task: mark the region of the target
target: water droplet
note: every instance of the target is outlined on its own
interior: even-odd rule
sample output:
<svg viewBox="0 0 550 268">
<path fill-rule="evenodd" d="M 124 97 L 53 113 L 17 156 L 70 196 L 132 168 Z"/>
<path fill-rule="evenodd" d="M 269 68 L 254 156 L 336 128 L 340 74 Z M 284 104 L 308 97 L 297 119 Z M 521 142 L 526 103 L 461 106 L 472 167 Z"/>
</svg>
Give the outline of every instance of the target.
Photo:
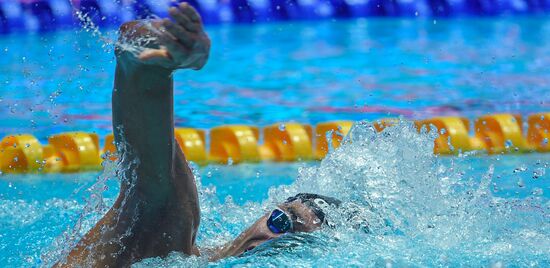
<svg viewBox="0 0 550 268">
<path fill-rule="evenodd" d="M 26 262 L 29 263 L 34 263 L 34 258 L 31 256 L 27 256 L 25 259 Z"/>
<path fill-rule="evenodd" d="M 534 188 L 531 193 L 533 195 L 539 196 L 543 195 L 544 192 L 542 188 Z"/>
<path fill-rule="evenodd" d="M 505 148 L 511 148 L 509 147 L 513 146 L 513 144 L 511 140 L 506 140 L 505 143 Z"/>
<path fill-rule="evenodd" d="M 527 170 L 527 166 L 526 165 L 522 165 L 520 166 L 515 168 L 513 172 L 514 173 L 518 173 L 523 172 Z"/>
<path fill-rule="evenodd" d="M 210 172 L 207 172 L 207 177 L 210 178 L 212 177 L 212 172 L 208 171 Z"/>
<path fill-rule="evenodd" d="M 281 123 L 278 128 L 280 131 L 285 131 L 286 129 L 286 128 L 285 124 Z"/>
<path fill-rule="evenodd" d="M 541 168 L 537 168 L 533 171 L 533 175 L 532 177 L 533 179 L 537 179 L 545 175 L 545 168 L 543 167 L 539 167 Z"/>
<path fill-rule="evenodd" d="M 229 165 L 229 166 L 233 165 L 234 162 L 232 158 L 230 156 L 227 161 L 227 165 Z"/>
<path fill-rule="evenodd" d="M 517 186 L 521 188 L 525 187 L 525 183 L 524 183 L 523 179 L 520 178 L 517 182 Z"/>
</svg>

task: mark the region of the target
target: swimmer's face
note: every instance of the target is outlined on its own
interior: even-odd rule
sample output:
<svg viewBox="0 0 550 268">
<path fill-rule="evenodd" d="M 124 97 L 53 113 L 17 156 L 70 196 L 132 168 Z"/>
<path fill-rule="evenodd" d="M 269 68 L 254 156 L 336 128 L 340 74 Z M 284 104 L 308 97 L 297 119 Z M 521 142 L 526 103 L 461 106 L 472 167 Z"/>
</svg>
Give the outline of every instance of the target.
<svg viewBox="0 0 550 268">
<path fill-rule="evenodd" d="M 277 234 L 272 232 L 267 225 L 267 221 L 272 212 L 270 211 L 258 220 L 248 229 L 237 238 L 232 244 L 230 248 L 227 248 L 229 255 L 236 256 L 254 248 L 263 243 L 272 239 L 279 237 L 285 234 Z M 321 228 L 322 224 L 321 220 L 316 216 L 313 210 L 299 200 L 285 203 L 278 205 L 278 208 L 285 212 L 291 219 L 293 223 L 293 227 L 288 233 L 303 232 L 312 232 Z"/>
</svg>

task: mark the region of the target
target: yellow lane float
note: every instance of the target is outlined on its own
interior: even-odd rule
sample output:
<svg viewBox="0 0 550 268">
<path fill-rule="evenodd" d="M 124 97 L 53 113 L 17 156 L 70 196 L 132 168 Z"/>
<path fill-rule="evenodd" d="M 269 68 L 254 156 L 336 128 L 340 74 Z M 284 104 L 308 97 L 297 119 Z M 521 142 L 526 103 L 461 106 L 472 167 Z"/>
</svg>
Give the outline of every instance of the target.
<svg viewBox="0 0 550 268">
<path fill-rule="evenodd" d="M 175 128 L 175 138 L 178 144 L 184 153 L 188 161 L 192 161 L 197 163 L 202 164 L 206 163 L 207 159 L 206 149 L 205 132 L 201 130 L 190 128 Z"/>
<path fill-rule="evenodd" d="M 531 149 L 528 145 L 522 133 L 522 125 L 521 117 L 517 115 L 507 114 L 497 114 L 495 115 L 488 115 L 480 117 L 475 121 L 474 126 L 475 136 L 478 137 L 485 145 L 489 154 L 524 152 Z"/>
<path fill-rule="evenodd" d="M 329 144 L 327 140 L 331 140 L 331 148 L 338 148 L 342 140 L 349 132 L 353 124 L 353 121 L 334 121 L 330 122 L 320 123 L 315 127 L 316 153 L 316 157 L 321 160 L 328 152 Z M 330 132 L 330 134 L 326 134 Z"/>
<path fill-rule="evenodd" d="M 244 161 L 249 162 L 255 162 L 260 161 L 260 155 L 258 147 L 259 131 L 256 127 L 241 125 L 228 125 L 213 128 L 210 132 L 210 157 L 213 162 L 230 163 L 239 163 Z"/>
<path fill-rule="evenodd" d="M 281 123 L 279 124 L 275 124 L 264 128 L 264 145 L 272 151 L 276 161 L 292 161 L 309 160 L 314 159 L 312 143 L 312 126 L 295 123 Z"/>
<path fill-rule="evenodd" d="M 436 128 L 438 136 L 434 141 L 434 154 L 457 154 L 462 151 L 462 152 L 483 149 L 482 144 L 477 140 L 469 136 L 469 123 L 468 119 L 459 117 L 437 117 L 435 118 L 417 121 L 415 123 L 419 131 L 431 131 L 432 126 Z"/>
<path fill-rule="evenodd" d="M 353 124 L 351 121 L 332 121 L 316 124 L 314 134 L 311 126 L 297 123 L 281 123 L 265 127 L 261 133 L 259 127 L 242 125 L 228 125 L 216 127 L 210 130 L 208 136 L 210 143 L 208 147 L 206 131 L 190 128 L 175 128 L 175 139 L 189 161 L 204 164 L 211 162 L 218 163 L 233 163 L 267 161 L 295 161 L 319 159 L 327 154 L 330 141 L 333 148 L 338 148 L 344 136 L 348 134 Z M 527 152 L 531 151 L 550 152 L 550 113 L 537 113 L 529 116 L 527 122 L 527 133 L 524 137 L 521 116 L 510 114 L 485 115 L 476 119 L 471 132 L 468 119 L 460 117 L 437 117 L 414 122 L 419 131 L 423 129 L 429 131 L 432 127 L 437 129 L 438 136 L 434 141 L 434 153 L 444 155 L 470 151 L 485 151 L 490 154 Z M 117 152 L 112 133 L 106 136 L 103 149 L 99 151 L 99 139 L 95 133 L 71 132 L 54 135 L 49 138 L 49 144 L 42 145 L 37 138 L 28 134 L 9 135 L 0 140 L 0 172 L 5 173 L 59 172 L 73 172 L 100 169 L 101 155 L 107 152 Z M 399 119 L 387 118 L 373 122 L 373 127 L 378 131 L 382 131 L 387 127 L 397 123 Z M 115 161 L 116 156 L 110 158 Z"/>
<path fill-rule="evenodd" d="M 550 138 L 550 113 L 541 113 L 539 114 L 533 114 L 528 117 L 528 128 L 527 139 L 529 144 L 539 152 L 550 152 L 550 146 L 549 142 Z"/>
<path fill-rule="evenodd" d="M 399 121 L 399 119 L 395 118 L 381 118 L 383 119 L 379 119 L 373 122 L 373 125 L 376 130 L 376 131 L 380 132 L 384 130 L 386 128 L 394 125 L 398 123 Z"/>
<path fill-rule="evenodd" d="M 114 139 L 114 135 L 112 133 L 105 136 L 104 146 L 100 153 L 102 156 L 104 153 L 108 153 L 112 155 L 116 153 L 117 153 L 117 151 Z"/>
<path fill-rule="evenodd" d="M 99 140 L 98 135 L 94 133 L 76 132 L 70 132 L 51 136 L 48 140 L 49 144 L 52 145 L 56 152 L 58 152 L 59 156 L 63 163 L 62 172 L 71 172 L 93 170 L 100 169 L 101 160 L 99 156 Z"/>
<path fill-rule="evenodd" d="M 3 138 L 0 142 L 0 171 L 8 173 L 37 172 L 42 168 L 44 164 L 43 162 L 44 158 L 43 148 L 39 141 L 34 136 L 27 134 L 22 134 L 20 135 L 13 135 Z"/>
</svg>

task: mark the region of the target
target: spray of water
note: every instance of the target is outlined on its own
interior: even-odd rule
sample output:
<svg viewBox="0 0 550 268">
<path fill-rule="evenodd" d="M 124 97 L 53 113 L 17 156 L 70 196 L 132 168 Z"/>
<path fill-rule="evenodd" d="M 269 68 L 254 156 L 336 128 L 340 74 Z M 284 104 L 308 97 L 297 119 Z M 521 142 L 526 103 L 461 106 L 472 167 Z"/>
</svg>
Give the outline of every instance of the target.
<svg viewBox="0 0 550 268">
<path fill-rule="evenodd" d="M 139 24 L 137 28 L 142 27 L 148 30 L 152 35 L 141 35 L 137 38 L 130 33 L 121 36 L 120 32 L 115 32 L 114 35 L 102 32 L 99 26 L 94 21 L 88 12 L 84 12 L 73 6 L 73 9 L 77 18 L 80 22 L 82 31 L 89 33 L 103 43 L 102 47 L 105 48 L 105 53 L 112 53 L 114 46 L 123 51 L 130 53 L 135 57 L 139 56 L 143 51 L 154 45 L 157 39 L 163 29 L 158 29 L 157 27 L 153 27 L 152 20 L 159 19 L 159 17 L 155 15 L 151 15 L 150 19 L 139 21 Z M 130 38 L 126 38 L 126 36 L 133 36 Z M 119 36 L 119 38 L 113 37 L 114 36 Z M 100 18 L 103 20 L 106 18 Z"/>
<path fill-rule="evenodd" d="M 119 216 L 123 209 L 127 209 L 127 201 L 132 197 L 133 189 L 136 180 L 135 169 L 139 164 L 139 160 L 129 157 L 131 148 L 122 141 L 116 145 L 119 149 L 119 153 L 112 153 L 108 152 L 103 155 L 103 171 L 97 178 L 96 182 L 86 190 L 90 193 L 81 212 L 74 225 L 70 227 L 55 239 L 51 247 L 45 250 L 41 257 L 42 263 L 45 267 L 49 267 L 58 262 L 64 262 L 71 251 L 83 237 L 111 208 L 115 200 L 106 198 L 104 195 L 108 188 L 108 182 L 111 180 L 118 180 L 123 198 L 120 203 L 120 209 L 114 209 L 114 213 Z M 129 227 L 128 232 L 112 241 L 103 241 L 103 243 L 116 244 L 123 248 L 122 240 L 131 235 Z M 93 259 L 100 257 L 90 253 L 84 263 L 92 263 Z M 112 231 L 113 226 L 105 226 L 100 231 L 103 233 Z M 135 223 L 139 215 L 135 215 L 131 222 Z M 116 159 L 114 162 L 109 159 Z"/>
<path fill-rule="evenodd" d="M 379 133 L 367 122 L 358 122 L 340 147 L 329 154 L 319 165 L 301 168 L 294 184 L 272 188 L 266 201 L 238 206 L 229 198 L 222 203 L 217 202 L 212 189 L 201 187 L 200 191 L 202 215 L 198 244 L 205 249 L 226 243 L 278 203 L 300 192 L 311 192 L 336 197 L 345 202 L 340 208 L 333 208 L 327 217 L 332 227 L 314 233 L 291 235 L 264 244 L 240 257 L 224 259 L 213 265 L 222 267 L 240 265 L 244 267 L 317 266 L 332 266 L 367 265 L 372 266 L 451 265 L 481 266 L 511 264 L 544 266 L 550 259 L 550 212 L 548 200 L 542 197 L 514 198 L 501 198 L 493 196 L 490 190 L 495 168 L 490 165 L 482 177 L 471 174 L 468 166 L 463 163 L 467 157 L 444 161 L 432 153 L 434 133 L 419 134 L 411 124 L 402 122 Z M 191 258 L 175 253 L 168 257 L 145 260 L 136 266 L 160 266 L 165 267 L 205 265 L 205 258 Z"/>
</svg>

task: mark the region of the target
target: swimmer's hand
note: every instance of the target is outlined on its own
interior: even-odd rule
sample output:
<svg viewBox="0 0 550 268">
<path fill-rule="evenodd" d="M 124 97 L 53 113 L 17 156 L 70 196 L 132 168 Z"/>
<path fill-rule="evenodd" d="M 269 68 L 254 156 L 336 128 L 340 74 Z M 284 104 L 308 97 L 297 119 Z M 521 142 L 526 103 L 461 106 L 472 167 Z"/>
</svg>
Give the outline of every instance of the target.
<svg viewBox="0 0 550 268">
<path fill-rule="evenodd" d="M 197 11 L 187 3 L 184 2 L 177 6 L 169 8 L 169 15 L 174 20 L 165 19 L 158 21 L 154 21 L 152 25 L 157 44 L 155 48 L 148 48 L 139 54 L 138 59 L 144 63 L 149 64 L 157 65 L 171 70 L 188 68 L 197 70 L 202 68 L 207 61 L 210 49 L 210 40 L 204 30 L 201 18 Z"/>
</svg>

